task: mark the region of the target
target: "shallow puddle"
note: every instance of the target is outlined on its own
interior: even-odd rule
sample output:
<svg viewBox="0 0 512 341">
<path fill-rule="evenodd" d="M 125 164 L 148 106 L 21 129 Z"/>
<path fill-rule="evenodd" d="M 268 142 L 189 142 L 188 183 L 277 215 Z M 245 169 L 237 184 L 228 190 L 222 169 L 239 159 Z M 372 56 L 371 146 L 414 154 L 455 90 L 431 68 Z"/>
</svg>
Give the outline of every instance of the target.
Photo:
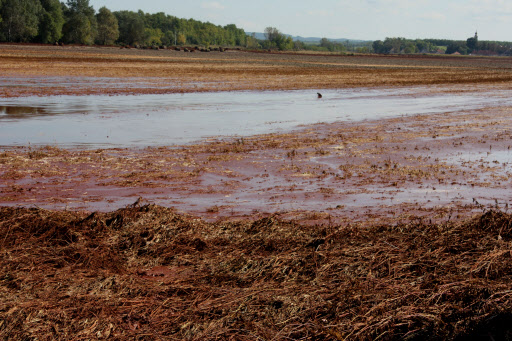
<svg viewBox="0 0 512 341">
<path fill-rule="evenodd" d="M 317 98 L 316 91 L 309 90 L 291 91 L 194 93 L 184 94 L 118 96 L 73 96 L 31 97 L 0 99 L 0 147 L 27 145 L 51 145 L 60 147 L 101 148 L 154 146 L 184 144 L 220 136 L 244 136 L 267 133 L 289 131 L 299 126 L 321 122 L 369 120 L 408 115 L 470 110 L 492 106 L 512 105 L 512 98 L 501 91 L 465 93 L 441 93 L 429 94 L 427 87 L 393 89 L 362 89 L 324 90 L 322 99 Z"/>
</svg>

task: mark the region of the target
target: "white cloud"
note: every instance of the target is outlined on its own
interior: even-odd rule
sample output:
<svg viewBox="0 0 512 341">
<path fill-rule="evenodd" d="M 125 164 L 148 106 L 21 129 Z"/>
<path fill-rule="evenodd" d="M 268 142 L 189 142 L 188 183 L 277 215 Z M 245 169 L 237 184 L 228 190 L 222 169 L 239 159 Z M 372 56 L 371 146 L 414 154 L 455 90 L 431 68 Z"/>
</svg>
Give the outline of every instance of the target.
<svg viewBox="0 0 512 341">
<path fill-rule="evenodd" d="M 328 17 L 333 15 L 333 11 L 323 10 L 315 9 L 317 10 L 313 10 L 307 11 L 307 15 L 311 16 L 324 17 Z"/>
<path fill-rule="evenodd" d="M 426 13 L 420 14 L 419 17 L 423 19 L 435 21 L 445 21 L 447 18 L 445 14 L 437 12 L 428 12 Z"/>
<path fill-rule="evenodd" d="M 214 1 L 212 2 L 205 2 L 201 3 L 201 8 L 206 9 L 222 10 L 225 9 L 225 6 L 224 6 L 218 2 Z"/>
<path fill-rule="evenodd" d="M 477 19 L 483 19 L 491 21 L 499 17 L 508 16 L 512 16 L 512 2 L 508 1 L 498 0 L 473 0 L 466 6 L 462 7 L 462 11 L 467 15 L 471 15 Z"/>
</svg>

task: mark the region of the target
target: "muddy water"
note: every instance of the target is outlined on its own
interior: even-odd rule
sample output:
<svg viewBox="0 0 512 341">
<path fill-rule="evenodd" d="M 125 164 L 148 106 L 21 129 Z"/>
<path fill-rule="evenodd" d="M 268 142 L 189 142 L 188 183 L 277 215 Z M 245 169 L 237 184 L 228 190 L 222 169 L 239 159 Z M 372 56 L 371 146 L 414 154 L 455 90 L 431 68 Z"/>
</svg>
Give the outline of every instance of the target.
<svg viewBox="0 0 512 341">
<path fill-rule="evenodd" d="M 368 120 L 397 116 L 477 109 L 489 106 L 512 105 L 512 99 L 501 91 L 465 93 L 430 93 L 425 87 L 403 89 L 367 89 L 329 90 L 321 91 L 324 98 L 318 99 L 315 91 L 245 92 L 232 92 L 123 96 L 81 96 L 33 97 L 0 99 L 0 147 L 27 145 L 52 145 L 60 147 L 101 148 L 150 146 L 184 144 L 219 136 L 241 136 L 290 130 L 301 125 L 323 122 Z"/>
</svg>

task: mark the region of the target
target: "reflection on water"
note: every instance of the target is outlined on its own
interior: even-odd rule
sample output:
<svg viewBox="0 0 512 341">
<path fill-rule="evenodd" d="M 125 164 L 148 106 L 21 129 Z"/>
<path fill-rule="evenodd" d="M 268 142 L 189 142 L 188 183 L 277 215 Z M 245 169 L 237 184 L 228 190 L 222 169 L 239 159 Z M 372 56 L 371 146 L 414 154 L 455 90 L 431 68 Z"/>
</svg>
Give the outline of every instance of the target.
<svg viewBox="0 0 512 341">
<path fill-rule="evenodd" d="M 273 132 L 288 131 L 301 125 L 322 122 L 366 120 L 417 114 L 423 114 L 476 109 L 489 106 L 512 105 L 512 97 L 503 91 L 464 93 L 431 94 L 422 87 L 416 88 L 322 90 L 323 98 L 318 100 L 315 90 L 259 92 L 231 92 L 122 96 L 70 96 L 36 97 L 0 99 L 0 146 L 35 145 L 54 145 L 64 147 L 98 148 L 184 144 L 214 136 L 243 136 Z"/>
<path fill-rule="evenodd" d="M 48 115 L 48 112 L 44 108 L 23 106 L 0 106 L 0 121 L 4 117 L 6 117 L 1 115 L 7 115 L 11 118 L 28 118 L 41 115 Z"/>
</svg>

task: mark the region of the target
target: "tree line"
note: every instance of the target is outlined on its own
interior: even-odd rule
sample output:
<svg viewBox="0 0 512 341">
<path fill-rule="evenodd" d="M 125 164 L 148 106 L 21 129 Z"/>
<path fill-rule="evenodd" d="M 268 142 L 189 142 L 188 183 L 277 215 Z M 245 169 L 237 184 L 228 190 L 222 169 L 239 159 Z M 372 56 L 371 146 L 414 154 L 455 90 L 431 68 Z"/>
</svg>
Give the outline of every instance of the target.
<svg viewBox="0 0 512 341">
<path fill-rule="evenodd" d="M 383 54 L 401 54 L 424 53 L 433 53 L 456 54 L 467 55 L 471 54 L 484 55 L 512 55 L 512 42 L 486 41 L 479 41 L 477 32 L 475 35 L 464 40 L 432 39 L 419 39 L 413 40 L 402 38 L 387 38 L 383 41 L 379 40 L 372 42 L 372 48 L 374 53 Z"/>
<path fill-rule="evenodd" d="M 372 42 L 337 42 L 324 38 L 315 44 L 295 41 L 274 27 L 266 27 L 265 32 L 265 39 L 257 39 L 246 34 L 244 30 L 233 24 L 221 26 L 190 19 L 184 19 L 161 13 L 151 14 L 140 11 L 111 11 L 105 6 L 96 11 L 87 0 L 68 0 L 64 3 L 58 0 L 0 0 L 0 42 L 21 42 L 83 44 L 148 46 L 175 45 L 184 45 L 189 44 L 207 46 L 213 45 L 242 46 L 251 49 L 300 50 L 323 51 L 338 53 L 350 52 L 388 54 L 439 53 L 454 54 L 512 55 L 512 42 L 479 41 L 477 34 L 463 41 L 442 39 L 423 39 L 387 38 L 383 41 L 379 40 Z"/>
<path fill-rule="evenodd" d="M 198 44 L 207 46 L 212 45 L 246 46 L 248 37 L 243 29 L 237 28 L 235 24 L 220 26 L 191 19 L 183 19 L 161 13 L 151 14 L 140 11 L 111 11 L 105 7 L 100 8 L 98 12 L 90 5 L 89 0 L 68 0 L 64 3 L 58 0 L 0 0 L 0 41 L 5 42 L 66 43 L 71 44 L 91 44 L 108 45 L 115 44 L 138 45 L 171 45 Z"/>
</svg>

